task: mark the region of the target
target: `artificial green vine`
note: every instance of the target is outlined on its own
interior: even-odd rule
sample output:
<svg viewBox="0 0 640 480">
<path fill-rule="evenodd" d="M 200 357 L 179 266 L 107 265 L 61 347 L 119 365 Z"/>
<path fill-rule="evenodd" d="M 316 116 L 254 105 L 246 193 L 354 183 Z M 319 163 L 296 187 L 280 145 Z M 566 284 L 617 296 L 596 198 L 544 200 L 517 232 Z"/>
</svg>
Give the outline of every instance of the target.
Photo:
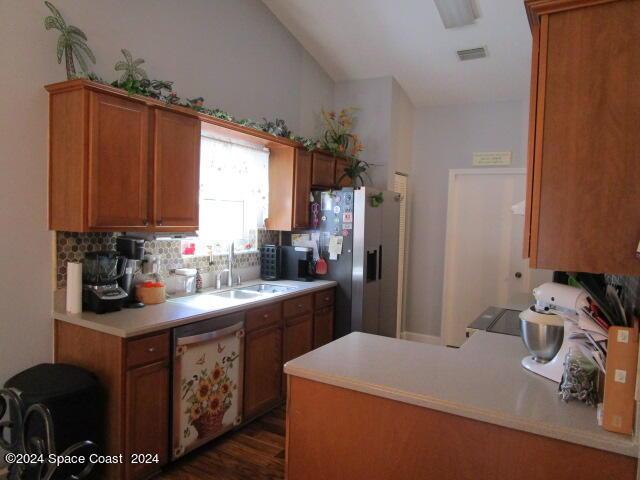
<svg viewBox="0 0 640 480">
<path fill-rule="evenodd" d="M 126 49 L 121 49 L 124 59 L 117 62 L 114 67 L 117 72 L 121 72 L 120 78 L 109 84 L 94 72 L 88 70 L 87 59 L 95 64 L 96 60 L 93 53 L 86 44 L 87 38 L 83 31 L 73 25 L 67 25 L 59 11 L 49 1 L 44 2 L 53 15 L 47 16 L 44 22 L 46 30 L 55 29 L 61 32 L 57 45 L 57 57 L 60 64 L 64 54 L 68 79 L 85 78 L 102 84 L 109 85 L 125 90 L 129 95 L 139 95 L 148 97 L 171 104 L 193 109 L 204 114 L 279 137 L 286 138 L 301 144 L 309 151 L 319 148 L 319 141 L 315 138 L 296 135 L 288 128 L 284 120 L 277 118 L 272 121 L 263 118 L 263 122 L 258 122 L 251 119 L 237 119 L 231 114 L 221 109 L 207 107 L 204 103 L 204 98 L 198 97 L 192 99 L 182 100 L 173 89 L 173 81 L 149 79 L 146 72 L 141 66 L 145 61 L 141 58 L 134 59 L 131 53 Z M 79 63 L 82 72 L 77 74 L 74 65 L 74 59 Z"/>
</svg>

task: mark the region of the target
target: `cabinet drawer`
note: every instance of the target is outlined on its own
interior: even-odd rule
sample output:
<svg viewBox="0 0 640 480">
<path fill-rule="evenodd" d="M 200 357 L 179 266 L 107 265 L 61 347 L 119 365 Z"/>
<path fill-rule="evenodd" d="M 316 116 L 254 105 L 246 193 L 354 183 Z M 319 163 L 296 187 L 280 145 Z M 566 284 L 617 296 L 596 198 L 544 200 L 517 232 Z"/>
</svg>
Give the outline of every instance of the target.
<svg viewBox="0 0 640 480">
<path fill-rule="evenodd" d="M 277 323 L 281 322 L 281 303 L 277 303 L 275 304 L 269 305 L 251 310 L 246 313 L 245 322 L 246 331 L 252 331 Z"/>
<path fill-rule="evenodd" d="M 312 295 L 306 295 L 287 300 L 283 302 L 283 310 L 285 318 L 292 317 L 312 312 L 313 308 L 313 299 Z"/>
<path fill-rule="evenodd" d="M 314 304 L 315 310 L 317 310 L 334 304 L 334 289 L 330 289 L 315 293 L 315 300 Z"/>
<path fill-rule="evenodd" d="M 161 334 L 130 341 L 126 345 L 126 364 L 128 368 L 148 364 L 169 358 L 170 344 L 168 331 Z"/>
</svg>

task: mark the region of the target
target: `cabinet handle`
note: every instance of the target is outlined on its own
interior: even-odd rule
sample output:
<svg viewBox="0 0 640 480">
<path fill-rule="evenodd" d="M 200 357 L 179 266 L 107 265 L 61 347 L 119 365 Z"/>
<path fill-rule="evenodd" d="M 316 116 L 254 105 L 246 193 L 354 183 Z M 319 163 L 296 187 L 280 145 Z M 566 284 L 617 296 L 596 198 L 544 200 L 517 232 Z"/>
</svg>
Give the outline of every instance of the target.
<svg viewBox="0 0 640 480">
<path fill-rule="evenodd" d="M 303 308 L 303 305 L 302 304 L 298 304 L 297 307 L 299 308 Z"/>
<path fill-rule="evenodd" d="M 325 301 L 329 301 L 330 299 L 330 297 L 325 297 Z"/>
<path fill-rule="evenodd" d="M 263 317 L 265 319 L 267 319 L 269 316 L 269 314 L 264 314 Z"/>
<path fill-rule="evenodd" d="M 149 347 L 148 350 L 149 353 L 151 353 L 155 352 L 156 348 L 154 347 Z"/>
<path fill-rule="evenodd" d="M 158 219 L 157 224 L 161 226 L 162 224 L 163 226 L 163 221 L 162 219 Z"/>
</svg>

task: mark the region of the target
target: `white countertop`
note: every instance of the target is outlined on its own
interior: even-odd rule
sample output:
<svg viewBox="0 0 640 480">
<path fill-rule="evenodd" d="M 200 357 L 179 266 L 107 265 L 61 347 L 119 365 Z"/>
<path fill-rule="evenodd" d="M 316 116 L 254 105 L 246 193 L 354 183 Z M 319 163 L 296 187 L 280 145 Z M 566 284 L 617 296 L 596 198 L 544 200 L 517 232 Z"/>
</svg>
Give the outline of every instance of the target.
<svg viewBox="0 0 640 480">
<path fill-rule="evenodd" d="M 476 333 L 459 349 L 431 345 L 355 332 L 288 362 L 284 367 L 287 374 L 419 406 L 582 445 L 634 457 L 638 456 L 638 444 L 629 437 L 605 431 L 597 425 L 596 409 L 575 401 L 564 403 L 557 394 L 557 384 L 523 369 L 519 362 L 528 353 L 519 337 L 481 332 Z"/>
<path fill-rule="evenodd" d="M 296 290 L 278 294 L 262 295 L 256 298 L 246 299 L 229 299 L 208 295 L 216 290 L 210 289 L 193 297 L 199 297 L 195 302 L 188 304 L 169 301 L 155 305 L 148 305 L 139 309 L 123 309 L 117 312 L 101 314 L 85 311 L 78 314 L 70 314 L 65 311 L 65 299 L 64 290 L 58 291 L 55 296 L 53 317 L 59 320 L 120 337 L 132 337 L 170 328 L 200 320 L 206 319 L 262 305 L 268 303 L 331 287 L 336 285 L 336 281 L 316 280 L 309 282 L 303 282 L 283 280 L 277 281 L 258 280 L 243 282 L 240 286 L 249 286 L 262 283 L 267 284 L 297 287 Z"/>
</svg>

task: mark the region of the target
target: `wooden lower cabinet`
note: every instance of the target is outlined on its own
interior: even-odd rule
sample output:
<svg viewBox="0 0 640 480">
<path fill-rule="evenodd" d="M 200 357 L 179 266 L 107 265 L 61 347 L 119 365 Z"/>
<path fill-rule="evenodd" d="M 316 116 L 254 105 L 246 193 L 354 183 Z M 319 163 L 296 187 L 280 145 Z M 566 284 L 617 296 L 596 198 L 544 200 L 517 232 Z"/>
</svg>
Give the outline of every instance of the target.
<svg viewBox="0 0 640 480">
<path fill-rule="evenodd" d="M 313 347 L 314 349 L 322 346 L 332 341 L 333 337 L 334 307 L 330 306 L 317 310 L 314 314 L 313 331 Z"/>
<path fill-rule="evenodd" d="M 284 333 L 284 356 L 283 363 L 309 352 L 313 349 L 313 317 L 310 313 L 299 317 L 287 320 Z"/>
<path fill-rule="evenodd" d="M 158 456 L 150 458 L 151 463 L 125 463 L 126 478 L 132 479 L 145 478 L 158 471 L 168 461 L 169 391 L 170 387 L 169 376 L 169 364 L 167 360 L 134 369 L 127 372 L 126 381 L 125 422 L 127 426 L 125 443 L 127 460 L 131 460 L 135 454 L 149 454 Z"/>
<path fill-rule="evenodd" d="M 168 439 L 170 386 L 169 377 L 169 335 L 167 331 L 133 339 L 127 339 L 56 320 L 55 325 L 55 362 L 76 365 L 92 372 L 96 375 L 105 391 L 105 401 L 103 429 L 104 437 L 99 446 L 105 455 L 124 455 L 124 464 L 107 464 L 100 472 L 99 478 L 106 480 L 137 480 L 145 478 L 158 471 L 168 460 Z M 135 453 L 158 454 L 158 463 L 131 465 L 129 455 Z"/>
<path fill-rule="evenodd" d="M 245 342 L 245 363 L 243 401 L 244 417 L 245 421 L 268 411 L 281 402 L 282 363 L 282 344 L 283 336 L 281 324 L 277 324 L 266 328 L 246 333 Z"/>
<path fill-rule="evenodd" d="M 313 315 L 310 313 L 304 315 L 286 320 L 285 323 L 283 347 L 283 365 L 290 360 L 305 354 L 313 349 Z M 283 378 L 282 391 L 283 397 L 286 397 L 286 377 L 283 372 Z"/>
<path fill-rule="evenodd" d="M 171 381 L 171 336 L 169 330 L 132 338 L 122 338 L 55 319 L 55 361 L 79 366 L 93 372 L 98 378 L 105 391 L 106 403 L 103 417 L 105 437 L 99 446 L 106 455 L 125 455 L 125 463 L 106 465 L 99 478 L 109 480 L 142 480 L 154 475 L 169 461 L 169 440 Z M 250 421 L 280 405 L 286 396 L 286 385 L 283 372 L 284 363 L 332 340 L 334 288 L 267 304 L 248 310 L 245 315 L 245 349 L 243 407 L 243 422 Z M 129 461 L 132 454 L 158 454 L 158 462 L 133 464 Z"/>
</svg>

